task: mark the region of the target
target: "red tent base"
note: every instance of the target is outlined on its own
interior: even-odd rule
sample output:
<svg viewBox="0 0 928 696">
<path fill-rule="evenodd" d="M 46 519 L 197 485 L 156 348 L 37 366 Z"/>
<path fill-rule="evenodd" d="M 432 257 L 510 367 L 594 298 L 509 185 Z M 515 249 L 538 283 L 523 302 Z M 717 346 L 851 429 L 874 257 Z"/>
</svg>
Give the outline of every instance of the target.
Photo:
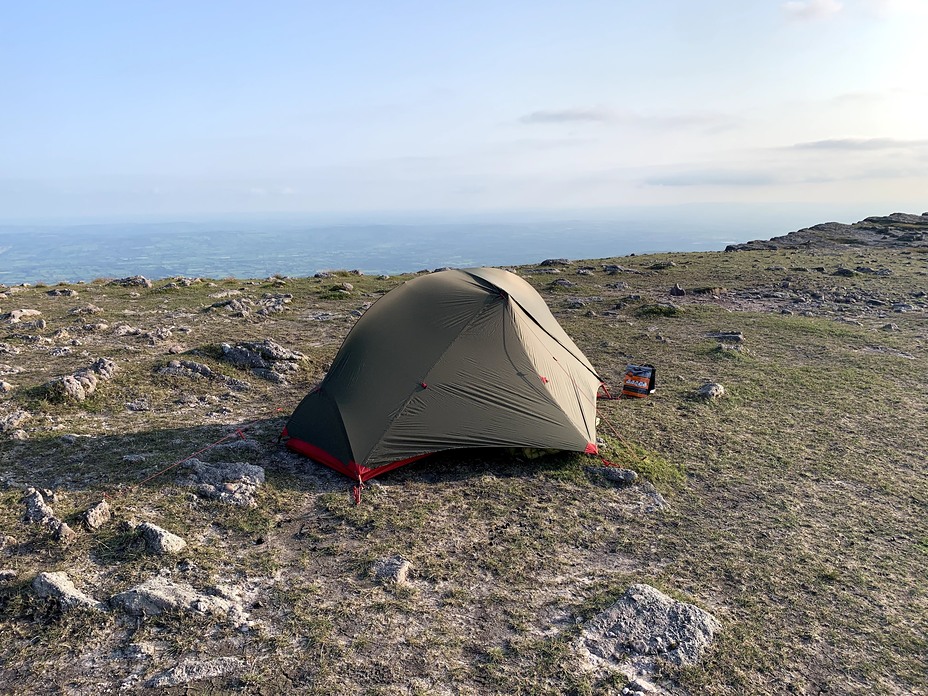
<svg viewBox="0 0 928 696">
<path fill-rule="evenodd" d="M 286 441 L 286 446 L 292 450 L 342 473 L 354 481 L 364 481 L 391 470 L 426 457 L 432 453 L 426 453 L 372 468 L 363 466 L 351 461 L 346 464 L 323 450 L 311 444 L 296 438 L 291 438 Z"/>
</svg>

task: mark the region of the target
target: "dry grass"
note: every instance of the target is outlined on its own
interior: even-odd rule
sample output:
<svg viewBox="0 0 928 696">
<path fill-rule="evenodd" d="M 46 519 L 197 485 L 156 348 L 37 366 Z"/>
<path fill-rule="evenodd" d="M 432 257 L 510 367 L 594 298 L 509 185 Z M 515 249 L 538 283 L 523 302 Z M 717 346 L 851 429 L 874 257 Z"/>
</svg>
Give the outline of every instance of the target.
<svg viewBox="0 0 928 696">
<path fill-rule="evenodd" d="M 631 582 L 645 582 L 716 613 L 725 628 L 703 664 L 685 670 L 664 666 L 665 687 L 678 694 L 925 693 L 928 623 L 928 478 L 923 455 L 928 449 L 928 313 L 915 292 L 928 290 L 928 259 L 923 255 L 871 249 L 840 252 L 766 252 L 667 254 L 610 260 L 645 274 L 565 274 L 577 288 L 551 288 L 552 275 L 527 276 L 607 381 L 617 386 L 627 361 L 658 365 L 658 392 L 647 400 L 600 402 L 606 458 L 642 473 L 668 500 L 669 510 L 649 511 L 643 490 L 610 488 L 583 468 L 597 462 L 572 454 L 525 462 L 495 451 L 449 452 L 387 474 L 353 506 L 345 478 L 282 451 L 273 441 L 290 411 L 327 366 L 359 310 L 401 279 L 350 278 L 355 293 L 332 297 L 330 280 L 218 281 L 168 290 L 75 284 L 80 298 L 48 297 L 45 289 L 24 289 L 0 307 L 40 309 L 48 327 L 25 331 L 5 325 L 0 341 L 21 350 L 0 360 L 24 371 L 5 378 L 19 387 L 0 402 L 0 415 L 22 407 L 32 413 L 26 442 L 2 442 L 0 472 L 12 486 L 0 493 L 0 528 L 17 539 L 0 552 L 0 568 L 16 569 L 19 579 L 0 589 L 0 690 L 23 693 L 90 692 L 137 684 L 187 655 L 239 655 L 248 668 L 237 676 L 197 684 L 207 692 L 358 694 L 587 694 L 620 692 L 622 679 L 579 673 L 570 645 L 578 624 L 609 605 Z M 137 622 L 112 614 L 63 614 L 33 596 L 27 585 L 40 570 L 68 569 L 81 588 L 102 600 L 163 569 L 201 589 L 221 581 L 241 588 L 255 627 L 244 633 L 214 619 L 162 615 Z M 198 499 L 167 474 L 139 487 L 141 479 L 257 419 L 249 434 L 261 447 L 230 460 L 262 464 L 269 476 L 252 511 Z M 118 520 L 62 550 L 41 530 L 21 524 L 20 484 L 54 488 L 62 495 L 55 511 L 76 528 L 79 513 L 106 493 Z M 311 358 L 292 385 L 274 386 L 217 361 L 216 344 L 269 337 Z M 121 373 L 83 405 L 48 404 L 34 387 L 86 365 L 99 355 L 116 359 Z M 118 524 L 129 518 L 150 520 L 188 539 L 189 550 L 175 559 L 152 558 Z M 177 342 L 189 358 L 251 383 L 252 390 L 235 393 L 218 384 L 156 375 Z M 239 317 L 208 307 L 221 290 L 238 290 L 257 301 L 267 291 L 293 294 L 288 311 L 265 318 Z M 383 586 L 369 574 L 375 559 L 402 553 L 414 566 L 409 586 Z M 186 327 L 165 341 L 112 334 L 119 321 L 144 329 Z M 723 383 L 729 396 L 714 404 L 692 399 L 693 390 L 707 380 Z M 743 330 L 743 351 L 720 350 L 709 332 Z M 859 265 L 892 269 L 890 276 L 833 277 L 828 271 Z M 153 645 L 154 657 L 130 660 L 122 650 L 132 642 Z M 724 290 L 670 298 L 672 285 Z M 68 313 L 89 302 L 104 310 L 90 319 Z M 127 412 L 125 402 L 147 397 L 151 411 Z M 780 293 L 822 294 L 825 299 L 799 303 Z M 673 299 L 681 313 L 649 310 Z M 82 345 L 51 337 L 63 327 Z M 84 331 L 84 323 L 110 323 L 110 330 Z M 895 314 L 891 303 L 905 301 L 915 309 Z M 130 452 L 146 456 L 140 465 L 122 461 Z M 64 433 L 85 435 L 66 445 Z M 834 302 L 856 292 L 863 300 Z M 622 279 L 629 289 L 607 288 Z"/>
</svg>

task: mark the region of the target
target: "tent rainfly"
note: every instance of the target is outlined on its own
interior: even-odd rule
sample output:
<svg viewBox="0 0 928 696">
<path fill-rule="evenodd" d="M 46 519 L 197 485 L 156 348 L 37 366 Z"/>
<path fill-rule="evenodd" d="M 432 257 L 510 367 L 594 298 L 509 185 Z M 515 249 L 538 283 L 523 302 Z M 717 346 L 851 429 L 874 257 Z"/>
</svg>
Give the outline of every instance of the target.
<svg viewBox="0 0 928 696">
<path fill-rule="evenodd" d="M 528 447 L 595 453 L 596 395 L 602 381 L 588 360 L 560 326 L 539 294 L 524 280 L 511 272 L 492 268 L 441 271 L 409 280 L 383 296 L 360 318 L 343 343 L 323 381 L 296 408 L 282 433 L 289 448 L 360 481 L 442 450 L 481 447 Z"/>
</svg>

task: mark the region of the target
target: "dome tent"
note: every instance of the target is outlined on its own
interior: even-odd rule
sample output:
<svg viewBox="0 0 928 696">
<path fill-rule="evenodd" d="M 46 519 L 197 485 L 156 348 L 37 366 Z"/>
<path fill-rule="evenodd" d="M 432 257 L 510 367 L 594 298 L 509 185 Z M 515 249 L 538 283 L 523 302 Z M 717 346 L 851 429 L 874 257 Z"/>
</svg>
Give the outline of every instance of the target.
<svg viewBox="0 0 928 696">
<path fill-rule="evenodd" d="M 602 382 L 587 359 L 556 321 L 541 296 L 524 280 L 511 272 L 490 268 L 442 271 L 414 278 L 388 292 L 360 318 L 343 343 L 322 383 L 303 399 L 282 431 L 289 448 L 361 481 L 439 450 L 479 447 L 530 447 L 595 453 L 596 393 Z"/>
</svg>

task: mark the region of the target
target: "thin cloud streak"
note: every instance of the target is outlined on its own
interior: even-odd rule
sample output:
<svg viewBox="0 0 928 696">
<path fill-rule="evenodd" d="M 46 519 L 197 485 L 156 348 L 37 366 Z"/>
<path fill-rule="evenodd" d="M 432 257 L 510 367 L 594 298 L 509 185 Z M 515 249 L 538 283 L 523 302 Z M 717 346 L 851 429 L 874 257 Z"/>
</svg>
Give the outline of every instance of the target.
<svg viewBox="0 0 928 696">
<path fill-rule="evenodd" d="M 811 21 L 823 19 L 833 16 L 840 12 L 843 8 L 843 4 L 837 0 L 791 0 L 780 5 L 790 19 L 802 21 Z"/>
<path fill-rule="evenodd" d="M 549 110 L 539 110 L 521 117 L 519 121 L 524 124 L 578 123 L 608 123 L 613 122 L 617 119 L 614 113 L 604 109 L 587 109 L 577 108 L 575 109 Z"/>
<path fill-rule="evenodd" d="M 919 148 L 928 146 L 928 140 L 902 140 L 890 138 L 847 138 L 843 139 L 829 139 L 799 143 L 785 149 L 800 150 L 841 151 L 866 151 Z"/>
</svg>

